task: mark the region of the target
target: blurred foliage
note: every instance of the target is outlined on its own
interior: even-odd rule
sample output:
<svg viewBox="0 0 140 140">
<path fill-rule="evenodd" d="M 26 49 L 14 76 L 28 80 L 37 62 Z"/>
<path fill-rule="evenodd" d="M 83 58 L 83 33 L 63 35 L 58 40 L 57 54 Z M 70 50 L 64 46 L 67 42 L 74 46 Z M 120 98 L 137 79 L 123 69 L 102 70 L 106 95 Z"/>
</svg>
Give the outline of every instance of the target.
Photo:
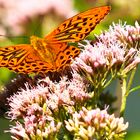
<svg viewBox="0 0 140 140">
<path fill-rule="evenodd" d="M 140 24 L 140 1 L 138 0 L 130 0 L 132 1 L 124 0 L 100 0 L 102 1 L 94 0 L 73 0 L 74 4 L 74 10 L 78 12 L 84 11 L 90 8 L 92 8 L 98 6 L 107 5 L 111 5 L 112 9 L 109 15 L 97 26 L 95 30 L 91 33 L 89 38 L 93 38 L 93 34 L 97 34 L 101 33 L 101 30 L 107 30 L 109 26 L 112 22 L 117 22 L 120 20 L 119 19 L 123 21 L 127 21 L 128 24 L 132 24 L 133 26 L 136 19 Z M 0 46 L 5 46 L 22 43 L 28 43 L 29 41 L 29 36 L 32 35 L 36 35 L 41 37 L 44 36 L 50 31 L 54 28 L 58 26 L 64 19 L 64 17 L 61 17 L 53 13 L 50 13 L 45 16 L 36 17 L 24 27 L 25 31 L 23 35 L 22 33 L 19 37 L 17 36 L 13 37 L 11 36 L 3 40 L 3 36 L 0 36 Z M 0 71 L 0 88 L 12 78 L 16 75 L 15 73 L 11 72 L 5 68 L 1 68 Z M 6 120 L 2 119 L 0 121 L 1 126 L 4 126 L 0 128 L 0 138 L 2 139 L 6 139 L 6 140 L 10 139 L 9 135 L 5 134 L 4 136 L 3 131 L 3 130 L 7 129 L 9 124 Z M 129 132 L 126 138 L 126 140 L 138 140 L 140 137 L 140 133 L 138 132 L 133 132 Z M 140 118 L 137 123 L 138 123 L 136 128 L 140 128 Z M 135 130 L 135 125 L 137 124 L 133 124 L 133 127 L 130 129 L 133 131 L 133 128 Z M 129 113 L 127 117 L 127 118 L 130 123 L 129 117 Z M 131 117 L 133 120 L 135 117 L 136 116 Z M 130 110 L 129 112 L 132 116 L 133 114 L 132 115 Z M 139 71 L 137 75 L 140 75 Z M 139 79 L 136 81 L 139 82 Z M 140 113 L 136 115 L 140 115 Z"/>
<path fill-rule="evenodd" d="M 140 132 L 128 132 L 127 136 L 126 136 L 125 140 L 139 140 L 140 138 Z"/>
<path fill-rule="evenodd" d="M 0 127 L 0 139 L 7 140 L 11 140 L 10 135 L 11 134 L 5 133 L 4 132 L 4 131 L 9 129 L 9 121 L 5 119 L 1 118 L 0 121 L 0 123 L 2 127 Z"/>
</svg>

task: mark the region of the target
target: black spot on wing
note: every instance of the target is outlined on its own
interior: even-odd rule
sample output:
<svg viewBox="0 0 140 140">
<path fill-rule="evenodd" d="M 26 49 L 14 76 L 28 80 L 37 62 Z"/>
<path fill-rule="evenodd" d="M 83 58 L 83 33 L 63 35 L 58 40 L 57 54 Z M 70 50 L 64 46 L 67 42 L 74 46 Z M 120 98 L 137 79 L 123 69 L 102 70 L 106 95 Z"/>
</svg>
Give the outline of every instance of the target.
<svg viewBox="0 0 140 140">
<path fill-rule="evenodd" d="M 61 63 L 61 65 L 65 64 L 66 60 L 63 60 Z"/>
<path fill-rule="evenodd" d="M 85 22 L 89 19 L 87 18 L 85 18 L 84 17 L 83 22 Z"/>
<path fill-rule="evenodd" d="M 70 53 L 70 51 L 68 51 L 67 50 L 66 55 L 69 55 Z"/>
<path fill-rule="evenodd" d="M 83 19 L 79 16 L 77 16 L 77 20 Z"/>
<path fill-rule="evenodd" d="M 64 28 L 66 27 L 66 23 L 63 24 Z"/>
<path fill-rule="evenodd" d="M 82 27 L 80 27 L 76 30 L 79 31 L 83 30 L 82 29 Z"/>
<path fill-rule="evenodd" d="M 34 63 L 31 65 L 34 67 L 38 66 Z"/>
<path fill-rule="evenodd" d="M 93 15 L 96 17 L 99 15 L 97 14 Z"/>
<path fill-rule="evenodd" d="M 73 26 L 73 28 L 76 28 L 77 27 L 79 23 L 75 23 Z"/>
<path fill-rule="evenodd" d="M 70 64 L 71 60 L 67 60 L 66 63 L 66 64 Z"/>
<path fill-rule="evenodd" d="M 87 28 L 86 27 L 85 32 L 88 32 L 90 30 Z"/>
<path fill-rule="evenodd" d="M 87 25 L 87 22 L 85 22 L 84 21 L 83 26 Z"/>
<path fill-rule="evenodd" d="M 68 27 L 72 25 L 72 20 L 73 19 L 69 20 L 69 22 L 67 26 Z"/>
<path fill-rule="evenodd" d="M 89 26 L 93 26 L 93 23 L 90 23 Z"/>
<path fill-rule="evenodd" d="M 84 35 L 85 34 L 80 34 L 80 38 L 82 39 Z"/>
<path fill-rule="evenodd" d="M 65 56 L 60 56 L 60 60 L 62 60 L 64 57 Z"/>
<path fill-rule="evenodd" d="M 79 50 L 77 50 L 73 52 L 76 54 L 79 54 Z"/>
<path fill-rule="evenodd" d="M 72 47 L 72 51 L 73 51 L 77 48 L 74 47 Z"/>
</svg>

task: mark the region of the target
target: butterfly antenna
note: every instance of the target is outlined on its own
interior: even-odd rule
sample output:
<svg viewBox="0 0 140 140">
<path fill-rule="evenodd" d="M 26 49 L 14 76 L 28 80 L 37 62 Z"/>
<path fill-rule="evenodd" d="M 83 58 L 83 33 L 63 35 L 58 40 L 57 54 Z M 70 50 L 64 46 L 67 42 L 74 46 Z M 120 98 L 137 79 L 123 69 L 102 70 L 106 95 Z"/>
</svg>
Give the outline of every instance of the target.
<svg viewBox="0 0 140 140">
<path fill-rule="evenodd" d="M 17 38 L 20 39 L 24 39 L 25 42 L 25 39 L 27 43 L 29 41 L 29 37 L 27 36 L 15 36 L 3 35 L 0 34 L 0 37 L 11 39 L 10 40 L 12 43 L 12 39 L 17 39 Z M 18 41 L 19 41 L 20 40 L 18 40 Z"/>
<path fill-rule="evenodd" d="M 28 36 L 14 36 L 2 35 L 0 33 L 0 36 L 10 38 L 28 38 Z"/>
</svg>

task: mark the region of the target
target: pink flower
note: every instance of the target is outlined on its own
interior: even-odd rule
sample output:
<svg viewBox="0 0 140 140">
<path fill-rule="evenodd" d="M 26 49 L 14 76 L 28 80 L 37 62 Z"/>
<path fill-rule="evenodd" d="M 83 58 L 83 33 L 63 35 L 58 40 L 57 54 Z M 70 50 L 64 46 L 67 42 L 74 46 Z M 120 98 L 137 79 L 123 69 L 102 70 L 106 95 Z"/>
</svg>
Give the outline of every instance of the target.
<svg viewBox="0 0 140 140">
<path fill-rule="evenodd" d="M 71 132 L 75 139 L 100 139 L 117 140 L 124 137 L 126 134 L 126 132 L 125 132 L 128 127 L 128 122 L 126 123 L 125 124 L 123 118 L 115 118 L 115 116 L 113 115 L 109 115 L 106 110 L 100 110 L 99 108 L 92 110 L 87 110 L 87 109 L 83 107 L 81 111 L 78 113 L 79 112 L 75 112 L 72 116 L 72 118 L 65 122 L 67 130 Z"/>
<path fill-rule="evenodd" d="M 23 25 L 24 25 L 30 21 L 32 19 L 41 15 L 45 15 L 51 11 L 53 11 L 57 14 L 64 17 L 68 17 L 72 12 L 72 2 L 69 0 L 32 0 L 10 0 L 6 1 L 2 0 L 0 2 L 0 6 L 1 14 L 0 18 L 3 26 L 6 27 L 10 28 L 11 30 L 10 32 L 16 33 L 18 34 L 22 32 L 23 32 Z"/>
<path fill-rule="evenodd" d="M 133 48 L 137 48 L 140 40 L 140 26 L 137 21 L 136 23 L 135 21 L 135 26 L 127 25 L 125 22 L 124 26 L 121 22 L 121 21 L 117 24 L 113 23 L 113 24 L 114 25 L 110 26 L 109 31 L 104 33 L 100 35 L 98 39 L 101 41 L 105 41 L 107 44 L 109 40 L 110 42 L 110 39 L 115 42 L 117 43 L 117 42 L 121 44 L 123 48 L 124 47 L 127 47 L 129 49 L 133 47 Z"/>
<path fill-rule="evenodd" d="M 110 28 L 108 32 L 104 32 L 99 36 L 97 36 L 97 40 L 95 44 L 90 43 L 89 41 L 85 41 L 87 45 L 79 44 L 79 47 L 83 46 L 84 50 L 75 60 L 71 66 L 72 66 L 73 70 L 78 72 L 80 74 L 91 83 L 94 87 L 99 88 L 103 88 L 107 86 L 105 85 L 108 85 L 109 80 L 125 75 L 128 73 L 140 63 L 140 59 L 139 55 L 140 53 L 138 47 L 139 49 L 140 39 L 140 27 L 137 22 L 135 27 L 127 25 L 122 26 L 121 24 L 113 24 L 113 26 L 110 26 Z M 111 74 L 111 79 L 110 77 Z"/>
<path fill-rule="evenodd" d="M 16 138 L 15 136 L 11 136 L 11 137 L 13 140 L 17 140 L 21 138 L 21 137 L 25 139 L 29 139 L 29 137 L 26 133 L 24 128 L 21 123 L 17 122 L 16 125 L 17 126 L 14 126 L 9 130 L 11 133 L 16 135 Z M 6 132 L 8 132 L 7 130 Z"/>
<path fill-rule="evenodd" d="M 44 79 L 45 80 L 40 80 L 37 86 L 33 88 L 26 84 L 26 89 L 22 89 L 16 94 L 9 98 L 9 104 L 11 108 L 10 109 L 7 114 L 8 114 L 9 119 L 10 119 L 16 122 L 16 126 L 12 126 L 10 130 L 8 131 L 12 134 L 13 139 L 20 139 L 24 138 L 29 139 L 29 138 L 33 139 L 37 137 L 42 138 L 54 139 L 55 135 L 57 135 L 61 127 L 62 122 L 60 122 L 60 120 L 64 120 L 68 113 L 72 113 L 74 109 L 74 106 L 78 106 L 84 104 L 86 99 L 87 100 L 91 97 L 85 91 L 84 84 L 79 76 L 75 74 L 74 78 L 69 81 L 68 80 L 68 79 L 64 77 L 59 83 L 53 82 L 48 78 Z M 21 121 L 17 120 L 20 119 Z"/>
</svg>

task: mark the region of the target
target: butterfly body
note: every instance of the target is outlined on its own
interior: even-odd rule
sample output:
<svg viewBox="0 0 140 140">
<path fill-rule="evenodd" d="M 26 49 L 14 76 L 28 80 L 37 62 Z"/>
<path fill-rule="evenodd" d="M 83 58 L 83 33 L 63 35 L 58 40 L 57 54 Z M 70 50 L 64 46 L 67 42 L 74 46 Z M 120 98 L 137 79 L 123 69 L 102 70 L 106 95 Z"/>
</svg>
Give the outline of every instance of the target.
<svg viewBox="0 0 140 140">
<path fill-rule="evenodd" d="M 47 41 L 38 37 L 35 36 L 31 36 L 30 41 L 31 39 L 31 47 L 36 50 L 36 53 L 38 53 L 43 61 L 50 63 L 53 63 L 53 59 L 57 56 L 55 55 L 57 54 L 53 53 L 53 50 L 51 46 L 51 44 L 50 46 L 48 42 L 47 44 Z"/>
<path fill-rule="evenodd" d="M 110 7 L 108 6 L 102 6 L 104 7 L 99 7 L 88 10 L 82 13 L 80 13 L 68 19 L 61 24 L 52 32 L 43 38 L 40 38 L 35 36 L 31 36 L 30 40 L 30 44 L 24 44 L 16 45 L 5 47 L 0 48 L 0 67 L 6 67 L 16 72 L 29 74 L 27 73 L 39 73 L 56 72 L 62 70 L 72 62 L 71 60 L 78 56 L 80 52 L 80 49 L 74 46 L 68 44 L 71 42 L 77 42 L 84 39 L 95 27 L 108 13 L 110 11 Z"/>
</svg>

